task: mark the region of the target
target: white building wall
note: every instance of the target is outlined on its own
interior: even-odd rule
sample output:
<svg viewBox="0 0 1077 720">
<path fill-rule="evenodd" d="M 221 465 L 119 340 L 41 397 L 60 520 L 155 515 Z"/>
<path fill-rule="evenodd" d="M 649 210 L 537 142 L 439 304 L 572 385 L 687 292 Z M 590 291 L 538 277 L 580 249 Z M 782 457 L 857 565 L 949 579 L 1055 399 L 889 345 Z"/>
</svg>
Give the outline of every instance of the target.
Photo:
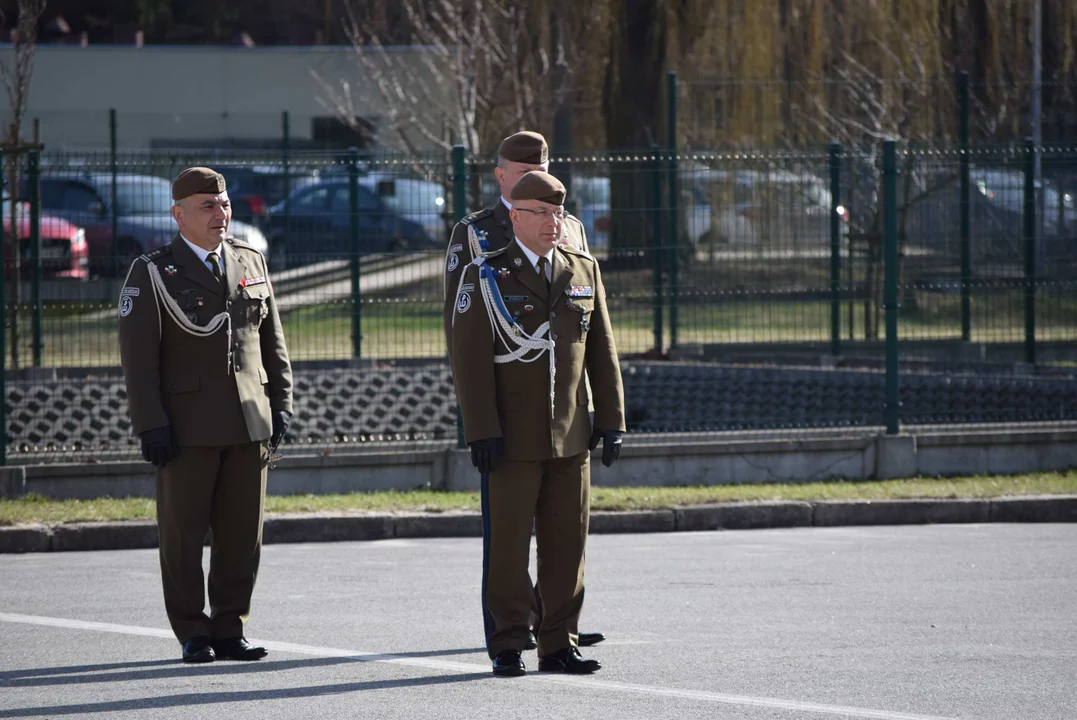
<svg viewBox="0 0 1077 720">
<path fill-rule="evenodd" d="M 27 113 L 24 120 L 23 138 L 31 138 L 33 117 L 40 118 L 41 139 L 50 150 L 109 146 L 109 109 L 118 111 L 118 141 L 121 148 L 149 148 L 152 142 L 205 140 L 218 144 L 222 138 L 279 140 L 282 133 L 282 111 L 289 112 L 290 134 L 296 140 L 311 139 L 313 118 L 334 116 L 327 93 L 311 73 L 317 73 L 330 87 L 339 88 L 343 80 L 349 83 L 358 115 L 377 124 L 384 111 L 379 96 L 365 84 L 363 69 L 351 47 L 268 47 L 264 48 L 185 46 L 97 46 L 83 47 L 42 45 L 37 48 Z M 395 60 L 417 65 L 420 48 L 391 48 Z M 0 92 L 0 121 L 5 129 L 10 120 L 10 104 L 6 93 Z M 15 53 L 10 45 L 0 47 L 0 59 L 10 68 Z"/>
</svg>

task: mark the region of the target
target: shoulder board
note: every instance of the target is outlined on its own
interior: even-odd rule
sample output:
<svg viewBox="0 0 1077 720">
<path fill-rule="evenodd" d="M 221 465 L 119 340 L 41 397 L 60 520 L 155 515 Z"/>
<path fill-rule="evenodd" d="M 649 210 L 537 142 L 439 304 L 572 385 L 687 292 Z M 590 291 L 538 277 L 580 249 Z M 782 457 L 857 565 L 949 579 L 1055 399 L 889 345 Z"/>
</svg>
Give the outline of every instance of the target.
<svg viewBox="0 0 1077 720">
<path fill-rule="evenodd" d="M 140 256 L 144 260 L 148 262 L 171 254 L 172 249 L 170 245 L 162 245 L 162 246 Z"/>
<path fill-rule="evenodd" d="M 585 258 L 593 262 L 595 261 L 593 256 L 587 252 L 579 248 L 574 245 L 562 243 L 557 246 L 558 249 L 568 254 Z"/>
<path fill-rule="evenodd" d="M 226 237 L 226 241 L 230 243 L 234 247 L 248 250 L 258 252 L 254 247 L 248 244 L 244 241 L 231 236 Z"/>
<path fill-rule="evenodd" d="M 509 246 L 507 243 L 506 245 L 500 248 L 486 252 L 481 254 L 481 257 L 489 259 L 489 258 L 493 258 L 503 254 L 508 250 Z"/>
<path fill-rule="evenodd" d="M 467 216 L 461 221 L 464 225 L 472 224 L 487 217 L 493 216 L 493 208 L 485 208 L 485 209 L 478 211 Z"/>
</svg>

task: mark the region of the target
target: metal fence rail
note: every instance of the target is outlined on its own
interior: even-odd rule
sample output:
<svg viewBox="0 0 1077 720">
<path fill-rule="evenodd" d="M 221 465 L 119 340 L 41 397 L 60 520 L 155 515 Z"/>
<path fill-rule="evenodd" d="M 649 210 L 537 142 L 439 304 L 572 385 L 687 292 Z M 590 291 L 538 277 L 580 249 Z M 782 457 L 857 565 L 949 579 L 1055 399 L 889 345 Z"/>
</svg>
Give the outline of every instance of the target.
<svg viewBox="0 0 1077 720">
<path fill-rule="evenodd" d="M 885 143 L 864 152 L 831 145 L 812 149 L 680 152 L 657 148 L 555 158 L 550 169 L 569 186 L 569 209 L 579 218 L 601 269 L 625 370 L 629 422 L 632 432 L 782 430 L 833 427 L 887 427 L 916 424 L 1067 420 L 1077 416 L 1077 146 L 925 146 Z M 182 151 L 29 154 L 9 184 L 21 202 L 5 203 L 4 386 L 7 458 L 19 462 L 128 456 L 136 447 L 129 436 L 116 337 L 116 298 L 132 258 L 173 239 L 168 182 L 186 165 L 208 165 L 225 173 L 234 210 L 233 233 L 266 253 L 297 378 L 298 416 L 287 440 L 319 447 L 382 441 L 456 441 L 455 413 L 441 327 L 442 277 L 447 236 L 457 216 L 496 200 L 492 158 L 438 153 L 418 156 L 351 152 L 301 153 Z M 1038 151 L 1047 181 L 1035 186 L 1032 159 Z"/>
</svg>

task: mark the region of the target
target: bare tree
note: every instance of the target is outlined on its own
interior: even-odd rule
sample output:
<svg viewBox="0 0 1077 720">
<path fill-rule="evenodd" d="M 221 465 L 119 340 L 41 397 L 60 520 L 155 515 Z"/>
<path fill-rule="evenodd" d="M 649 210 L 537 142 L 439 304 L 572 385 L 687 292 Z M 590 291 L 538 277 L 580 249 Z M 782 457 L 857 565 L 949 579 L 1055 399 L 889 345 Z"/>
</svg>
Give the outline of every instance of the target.
<svg viewBox="0 0 1077 720">
<path fill-rule="evenodd" d="M 1 145 L 4 156 L 4 164 L 10 191 L 10 227 L 12 254 L 12 271 L 11 296 L 15 301 L 9 303 L 11 310 L 10 324 L 12 333 L 11 348 L 12 367 L 17 369 L 19 365 L 19 346 L 18 335 L 19 305 L 21 301 L 21 262 L 22 250 L 18 221 L 19 171 L 22 154 L 30 147 L 22 142 L 22 122 L 26 112 L 33 70 L 33 65 L 39 21 L 46 4 L 45 0 L 18 0 L 18 17 L 13 39 L 13 60 L 10 67 L 7 62 L 0 61 L 0 76 L 8 94 L 11 116 L 6 140 Z M 0 11 L 0 25 L 4 25 L 3 11 Z"/>
<path fill-rule="evenodd" d="M 365 23 L 359 8 L 349 2 L 343 24 L 365 83 L 342 82 L 338 87 L 314 74 L 323 91 L 322 104 L 348 125 L 354 125 L 362 114 L 378 111 L 378 142 L 382 147 L 417 152 L 421 145 L 446 149 L 459 142 L 473 153 L 488 151 L 507 133 L 524 126 L 534 127 L 542 121 L 541 94 L 550 69 L 546 52 L 534 52 L 534 38 L 527 32 L 529 4 L 521 0 L 403 0 L 401 5 L 410 27 L 411 50 L 406 53 L 384 46 L 374 28 Z"/>
<path fill-rule="evenodd" d="M 39 21 L 46 5 L 46 0 L 18 0 L 18 17 L 13 39 L 14 58 L 10 68 L 7 62 L 0 61 L 0 75 L 7 92 L 11 108 L 11 121 L 8 128 L 8 142 L 17 143 L 21 141 L 20 133 L 22 121 L 25 115 L 33 70 L 33 65 Z M 0 9 L 0 26 L 5 25 L 6 18 Z"/>
</svg>

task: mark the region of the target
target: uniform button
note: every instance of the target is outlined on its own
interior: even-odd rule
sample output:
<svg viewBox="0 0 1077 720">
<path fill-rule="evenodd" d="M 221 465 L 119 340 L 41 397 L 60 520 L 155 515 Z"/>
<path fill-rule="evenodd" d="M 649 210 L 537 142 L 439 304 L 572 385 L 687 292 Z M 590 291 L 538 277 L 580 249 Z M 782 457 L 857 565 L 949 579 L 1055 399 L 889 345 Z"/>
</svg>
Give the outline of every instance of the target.
<svg viewBox="0 0 1077 720">
<path fill-rule="evenodd" d="M 238 363 L 236 363 L 235 366 L 234 365 L 236 371 L 241 371 L 242 369 L 241 365 Z"/>
<path fill-rule="evenodd" d="M 556 319 L 556 312 L 551 311 L 550 316 L 550 318 L 551 320 Z"/>
<path fill-rule="evenodd" d="M 555 341 L 559 338 L 558 337 L 556 333 L 552 333 L 554 334 L 551 334 L 551 338 L 554 342 Z"/>
</svg>

